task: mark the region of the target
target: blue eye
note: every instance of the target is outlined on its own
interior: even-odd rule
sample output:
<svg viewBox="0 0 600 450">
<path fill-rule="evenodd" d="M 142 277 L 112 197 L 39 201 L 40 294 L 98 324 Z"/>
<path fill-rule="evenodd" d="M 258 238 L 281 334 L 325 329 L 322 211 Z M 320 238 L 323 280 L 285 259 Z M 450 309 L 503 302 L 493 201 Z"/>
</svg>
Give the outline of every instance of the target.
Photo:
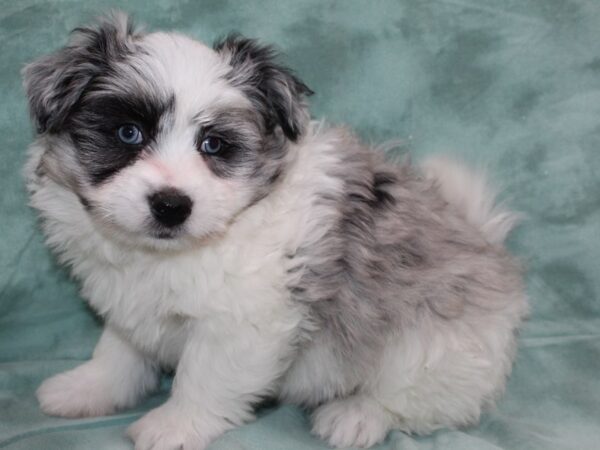
<svg viewBox="0 0 600 450">
<path fill-rule="evenodd" d="M 131 124 L 127 124 L 120 126 L 117 133 L 120 140 L 124 143 L 130 145 L 136 145 L 142 143 L 143 137 L 141 130 L 135 125 Z"/>
<path fill-rule="evenodd" d="M 200 146 L 200 150 L 205 153 L 210 154 L 214 154 L 218 153 L 221 149 L 223 145 L 221 139 L 211 136 L 207 136 L 209 137 L 204 138 Z"/>
</svg>

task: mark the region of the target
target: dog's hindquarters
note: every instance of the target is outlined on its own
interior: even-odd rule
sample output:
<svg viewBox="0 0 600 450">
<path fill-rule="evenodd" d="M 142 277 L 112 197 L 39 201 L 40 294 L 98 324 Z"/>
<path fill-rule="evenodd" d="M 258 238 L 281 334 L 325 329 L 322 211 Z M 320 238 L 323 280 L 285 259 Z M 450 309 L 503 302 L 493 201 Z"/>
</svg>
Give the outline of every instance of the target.
<svg viewBox="0 0 600 450">
<path fill-rule="evenodd" d="M 388 429 L 398 428 L 411 433 L 423 434 L 442 427 L 454 428 L 476 423 L 485 407 L 492 405 L 502 391 L 511 368 L 516 346 L 515 332 L 527 310 L 527 302 L 523 291 L 519 264 L 502 248 L 502 243 L 518 216 L 497 206 L 484 178 L 455 163 L 438 159 L 425 164 L 425 179 L 412 176 L 413 169 L 405 168 L 407 176 L 399 172 L 397 182 L 389 184 L 387 191 L 396 200 L 388 208 L 375 212 L 374 238 L 379 245 L 380 268 L 385 272 L 380 278 L 388 283 L 369 285 L 368 298 L 357 296 L 354 302 L 362 307 L 377 302 L 398 313 L 389 323 L 388 339 L 371 370 L 362 372 L 366 376 L 352 394 L 334 398 L 317 408 L 314 414 L 314 431 L 335 446 L 370 445 L 384 438 Z M 362 317 L 361 323 L 368 324 L 368 317 Z M 355 355 L 348 358 L 359 365 Z"/>
</svg>

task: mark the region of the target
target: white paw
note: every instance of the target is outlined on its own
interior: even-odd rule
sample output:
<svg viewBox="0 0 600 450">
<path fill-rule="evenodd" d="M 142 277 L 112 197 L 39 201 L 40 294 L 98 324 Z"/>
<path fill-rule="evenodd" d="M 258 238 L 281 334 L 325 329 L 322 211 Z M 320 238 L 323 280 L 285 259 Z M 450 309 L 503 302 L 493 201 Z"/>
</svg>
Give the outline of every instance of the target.
<svg viewBox="0 0 600 450">
<path fill-rule="evenodd" d="M 72 370 L 54 376 L 44 381 L 38 389 L 36 393 L 42 411 L 49 415 L 73 418 L 78 417 L 107 415 L 115 411 L 115 406 L 109 391 L 106 380 L 102 373 L 95 369 L 93 363 L 89 362 Z"/>
<path fill-rule="evenodd" d="M 351 447 L 369 447 L 384 440 L 393 423 L 393 417 L 372 399 L 357 396 L 330 402 L 316 409 L 313 415 L 313 433 L 325 440 L 332 446 L 340 448 Z"/>
<path fill-rule="evenodd" d="M 168 402 L 162 406 L 151 411 L 130 426 L 127 431 L 128 436 L 135 442 L 135 450 L 204 450 L 209 443 L 225 431 L 225 427 L 215 426 L 210 426 L 208 422 L 197 416 L 188 410 Z"/>
</svg>

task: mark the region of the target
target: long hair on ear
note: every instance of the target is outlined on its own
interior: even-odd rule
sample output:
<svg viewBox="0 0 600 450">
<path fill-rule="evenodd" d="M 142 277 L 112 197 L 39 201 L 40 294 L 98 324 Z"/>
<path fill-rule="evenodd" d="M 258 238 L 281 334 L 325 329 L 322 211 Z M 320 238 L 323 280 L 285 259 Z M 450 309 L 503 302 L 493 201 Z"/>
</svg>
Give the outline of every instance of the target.
<svg viewBox="0 0 600 450">
<path fill-rule="evenodd" d="M 23 83 L 28 98 L 30 113 L 38 133 L 54 133 L 59 132 L 70 112 L 88 86 L 96 76 L 109 70 L 113 61 L 117 60 L 132 52 L 134 38 L 140 35 L 135 29 L 132 21 L 124 12 L 114 11 L 100 18 L 93 25 L 74 29 L 68 44 L 57 52 L 40 58 L 24 67 L 22 71 Z"/>
<path fill-rule="evenodd" d="M 309 118 L 305 97 L 314 94 L 306 85 L 293 74 L 291 70 L 278 64 L 278 52 L 272 47 L 260 44 L 257 40 L 247 38 L 234 33 L 214 43 L 214 49 L 225 57 L 232 69 L 229 75 L 230 82 L 244 91 L 254 105 L 263 115 L 268 131 L 279 125 L 288 139 L 296 141 L 306 128 Z"/>
</svg>

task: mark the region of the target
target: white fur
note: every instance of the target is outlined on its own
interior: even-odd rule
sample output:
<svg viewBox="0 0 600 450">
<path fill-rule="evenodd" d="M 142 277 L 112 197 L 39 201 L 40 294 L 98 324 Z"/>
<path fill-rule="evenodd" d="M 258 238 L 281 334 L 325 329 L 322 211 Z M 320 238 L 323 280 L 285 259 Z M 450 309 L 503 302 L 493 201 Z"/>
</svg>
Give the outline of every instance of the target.
<svg viewBox="0 0 600 450">
<path fill-rule="evenodd" d="M 444 156 L 437 155 L 426 160 L 422 165 L 425 175 L 437 181 L 442 194 L 448 202 L 456 206 L 463 214 L 468 221 L 482 231 L 491 243 L 501 244 L 519 219 L 518 215 L 511 211 L 505 210 L 500 206 L 496 204 L 496 195 L 487 184 L 484 174 L 472 170 Z"/>
<path fill-rule="evenodd" d="M 302 141 L 290 149 L 290 167 L 279 187 L 266 198 L 237 216 L 232 212 L 247 200 L 244 186 L 215 177 L 198 161 L 190 124 L 199 105 L 208 108 L 223 102 L 238 103 L 248 100 L 218 79 L 224 67 L 205 46 L 183 37 L 158 33 L 146 37 L 151 60 L 139 60 L 140 68 L 149 63 L 157 83 L 167 84 L 189 101 L 177 103 L 172 131 L 160 144 L 160 151 L 127 167 L 102 188 L 85 192 L 92 201 L 105 207 L 105 221 L 93 221 L 70 190 L 47 178 L 30 184 L 33 206 L 42 213 L 47 240 L 82 283 L 82 294 L 106 320 L 106 329 L 90 362 L 44 382 L 37 394 L 44 412 L 68 417 L 106 414 L 131 405 L 157 385 L 158 366 L 177 368 L 170 400 L 131 426 L 129 433 L 138 449 L 201 449 L 229 428 L 253 419 L 252 404 L 267 393 L 310 404 L 336 390 L 335 372 L 313 374 L 322 390 L 317 394 L 301 370 L 287 374 L 304 312 L 303 306 L 290 302 L 286 286 L 290 278 L 282 261 L 302 244 L 316 242 L 327 232 L 321 219 L 330 212 L 313 201 L 319 193 L 342 189 L 340 180 L 326 174 L 338 165 L 341 133 L 312 123 Z M 369 446 L 383 439 L 390 428 L 397 427 L 413 432 L 426 432 L 439 427 L 470 423 L 479 417 L 482 398 L 492 400 L 504 384 L 514 349 L 513 326 L 522 312 L 519 307 L 498 318 L 498 323 L 429 324 L 399 336 L 389 344 L 377 379 L 366 381 L 364 392 L 322 406 L 314 412 L 314 432 L 336 446 Z M 438 160 L 426 164 L 427 172 L 439 181 L 443 195 L 460 206 L 467 218 L 495 242 L 503 240 L 512 219 L 495 209 L 482 179 L 453 164 Z M 163 185 L 175 186 L 191 196 L 196 207 L 183 236 L 165 247 L 140 231 L 148 212 L 144 196 Z M 32 145 L 28 172 L 30 181 L 43 149 L 40 143 Z M 204 239 L 217 228 L 220 239 Z M 490 336 L 488 326 L 498 331 Z"/>
<path fill-rule="evenodd" d="M 334 447 L 344 448 L 353 446 L 360 447 L 369 447 L 384 440 L 390 428 L 397 424 L 398 419 L 370 396 L 358 394 L 339 400 L 335 400 L 317 408 L 313 415 L 313 432 L 330 443 Z"/>
<path fill-rule="evenodd" d="M 93 416 L 110 414 L 117 410 L 135 405 L 143 395 L 155 389 L 158 383 L 158 368 L 156 364 L 142 355 L 107 326 L 94 352 L 92 360 L 72 370 L 57 375 L 48 379 L 39 387 L 37 394 L 43 411 L 49 414 L 71 417 Z"/>
<path fill-rule="evenodd" d="M 317 222 L 312 219 L 319 209 L 310 211 L 311 195 L 330 188 L 323 183 L 334 182 L 314 169 L 319 165 L 327 166 L 328 149 L 333 148 L 336 136 L 316 133 L 299 159 L 286 187 L 245 212 L 230 226 L 225 237 L 206 245 L 197 245 L 190 251 L 154 252 L 140 248 L 124 247 L 121 243 L 106 238 L 85 212 L 74 194 L 48 179 L 42 186 L 32 186 L 32 205 L 42 213 L 48 244 L 60 250 L 60 258 L 71 265 L 73 272 L 82 282 L 82 294 L 120 336 L 119 345 L 104 346 L 101 341 L 92 361 L 72 371 L 47 380 L 37 392 L 44 412 L 68 417 L 105 414 L 128 405 L 155 385 L 145 381 L 147 388 L 142 389 L 136 384 L 155 376 L 149 359 L 163 366 L 177 368 L 171 399 L 166 405 L 148 415 L 132 426 L 130 436 L 136 440 L 136 448 L 176 448 L 182 442 L 194 442 L 189 448 L 199 448 L 235 424 L 244 423 L 253 417 L 251 404 L 262 395 L 276 390 L 276 382 L 288 365 L 292 343 L 303 315 L 298 306 L 287 301 L 285 269 L 280 263 L 286 251 L 290 251 L 312 232 L 315 238 L 326 230 L 316 230 Z M 29 170 L 33 167 L 42 149 L 33 145 Z M 126 370 L 130 376 L 118 376 L 119 370 Z M 113 351 L 112 357 L 99 357 Z"/>
</svg>

